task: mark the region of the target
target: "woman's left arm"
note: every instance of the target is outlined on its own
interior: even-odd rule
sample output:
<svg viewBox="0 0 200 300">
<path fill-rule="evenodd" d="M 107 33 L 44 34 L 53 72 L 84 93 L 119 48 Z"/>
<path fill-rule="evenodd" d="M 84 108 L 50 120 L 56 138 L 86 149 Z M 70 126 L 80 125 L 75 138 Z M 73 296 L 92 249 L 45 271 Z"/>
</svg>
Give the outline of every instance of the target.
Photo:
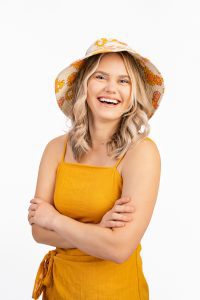
<svg viewBox="0 0 200 300">
<path fill-rule="evenodd" d="M 159 188 L 161 171 L 161 159 L 159 151 L 153 140 L 145 140 L 136 145 L 128 154 L 126 162 L 124 163 L 122 175 L 123 181 L 122 197 L 127 195 L 131 197 L 131 201 L 133 201 L 135 211 L 133 220 L 121 228 L 113 228 L 113 232 L 115 233 L 116 237 L 119 242 L 118 247 L 120 256 L 119 260 L 122 262 L 126 261 L 137 247 L 141 240 L 150 222 L 156 202 Z"/>
</svg>

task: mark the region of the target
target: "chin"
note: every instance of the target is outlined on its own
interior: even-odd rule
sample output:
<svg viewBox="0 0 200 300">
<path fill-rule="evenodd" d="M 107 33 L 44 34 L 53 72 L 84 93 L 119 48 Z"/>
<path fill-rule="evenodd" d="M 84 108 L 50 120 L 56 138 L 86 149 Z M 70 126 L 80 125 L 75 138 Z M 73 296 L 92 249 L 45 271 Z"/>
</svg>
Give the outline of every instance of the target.
<svg viewBox="0 0 200 300">
<path fill-rule="evenodd" d="M 110 114 L 105 113 L 103 114 L 99 114 L 95 116 L 96 118 L 108 121 L 111 120 L 109 121 L 113 121 L 120 120 L 121 119 L 121 115 Z"/>
</svg>

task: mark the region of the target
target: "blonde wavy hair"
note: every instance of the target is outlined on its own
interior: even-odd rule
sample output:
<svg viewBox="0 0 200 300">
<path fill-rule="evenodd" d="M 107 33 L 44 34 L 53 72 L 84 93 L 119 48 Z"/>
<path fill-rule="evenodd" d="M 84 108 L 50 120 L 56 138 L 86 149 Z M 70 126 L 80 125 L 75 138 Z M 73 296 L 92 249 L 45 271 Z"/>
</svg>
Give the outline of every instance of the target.
<svg viewBox="0 0 200 300">
<path fill-rule="evenodd" d="M 124 51 L 118 52 L 122 57 L 126 68 L 131 80 L 131 104 L 121 117 L 117 130 L 106 144 L 108 156 L 116 160 L 125 154 L 129 148 L 133 146 L 148 135 L 150 131 L 150 127 L 148 120 L 152 113 L 152 106 L 148 98 L 148 92 L 144 77 L 144 74 L 141 66 L 128 52 Z M 79 163 L 81 159 L 92 148 L 92 142 L 89 129 L 88 110 L 88 105 L 86 101 L 87 95 L 87 84 L 90 77 L 96 70 L 100 61 L 104 54 L 98 54 L 86 59 L 86 61 L 78 73 L 72 87 L 74 96 L 73 103 L 73 108 L 71 122 L 72 120 L 72 126 L 68 133 L 68 140 L 71 146 L 74 157 Z"/>
</svg>

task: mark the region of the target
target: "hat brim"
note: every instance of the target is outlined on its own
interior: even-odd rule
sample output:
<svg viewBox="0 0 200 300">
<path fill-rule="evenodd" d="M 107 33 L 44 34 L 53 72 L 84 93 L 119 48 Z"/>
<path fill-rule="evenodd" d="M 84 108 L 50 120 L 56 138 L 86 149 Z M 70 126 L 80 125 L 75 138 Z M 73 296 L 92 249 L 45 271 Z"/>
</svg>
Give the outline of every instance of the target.
<svg viewBox="0 0 200 300">
<path fill-rule="evenodd" d="M 164 91 L 164 82 L 163 78 L 161 74 L 155 65 L 148 59 L 142 56 L 129 47 L 125 46 L 117 49 L 113 48 L 108 49 L 108 47 L 99 49 L 90 53 L 86 53 L 84 57 L 75 61 L 61 71 L 57 76 L 55 82 L 55 90 L 57 103 L 62 112 L 68 117 L 71 118 L 72 114 L 72 109 L 73 91 L 72 86 L 75 79 L 81 67 L 84 63 L 86 59 L 92 56 L 99 54 L 126 51 L 136 59 L 140 66 L 143 73 L 143 77 L 146 82 L 146 86 L 148 87 L 148 95 L 149 100 L 152 105 L 152 112 L 149 118 L 152 116 L 157 109 L 161 101 Z"/>
</svg>

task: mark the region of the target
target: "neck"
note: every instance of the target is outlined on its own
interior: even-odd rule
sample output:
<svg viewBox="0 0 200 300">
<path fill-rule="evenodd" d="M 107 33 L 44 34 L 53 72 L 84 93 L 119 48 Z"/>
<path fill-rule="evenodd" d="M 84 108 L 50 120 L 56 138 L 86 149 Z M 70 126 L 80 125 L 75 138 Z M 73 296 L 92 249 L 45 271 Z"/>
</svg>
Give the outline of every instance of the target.
<svg viewBox="0 0 200 300">
<path fill-rule="evenodd" d="M 106 122 L 105 120 L 104 122 L 100 121 L 94 120 L 93 121 L 89 120 L 89 126 L 90 134 L 92 142 L 92 146 L 93 150 L 98 150 L 101 148 L 105 148 L 106 144 L 111 137 L 115 132 L 118 126 L 119 121 L 117 120 Z"/>
</svg>

